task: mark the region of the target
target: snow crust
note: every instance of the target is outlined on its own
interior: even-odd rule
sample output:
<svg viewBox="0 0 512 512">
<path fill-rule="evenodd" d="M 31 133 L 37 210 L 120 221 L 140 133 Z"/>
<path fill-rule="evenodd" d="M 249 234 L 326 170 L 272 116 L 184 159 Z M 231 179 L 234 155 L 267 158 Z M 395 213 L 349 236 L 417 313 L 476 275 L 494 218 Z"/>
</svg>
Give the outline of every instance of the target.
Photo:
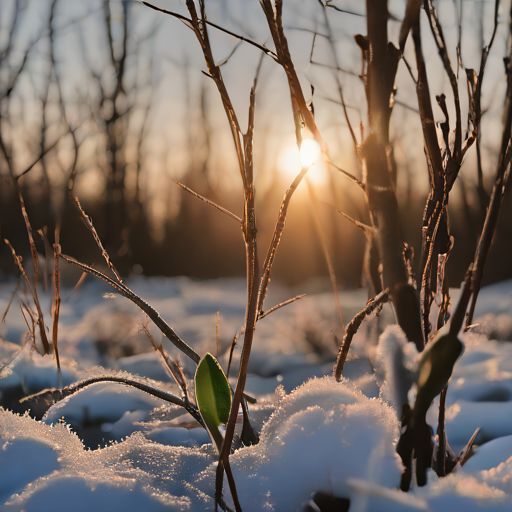
<svg viewBox="0 0 512 512">
<path fill-rule="evenodd" d="M 417 353 L 397 326 L 387 327 L 377 344 L 371 337 L 372 323 L 367 321 L 356 335 L 341 384 L 329 376 L 332 372 L 334 348 L 330 334 L 337 315 L 331 293 L 308 297 L 267 317 L 258 326 L 247 389 L 258 398 L 258 404 L 251 407 L 251 420 L 260 435 L 259 445 L 238 448 L 230 460 L 244 511 L 302 511 L 313 491 L 329 492 L 351 500 L 350 511 L 507 511 L 512 509 L 512 343 L 489 339 L 490 333 L 500 340 L 511 339 L 512 282 L 483 289 L 477 307 L 477 328 L 462 336 L 467 349 L 454 368 L 447 398 L 447 436 L 454 451 L 461 450 L 477 427 L 481 427 L 474 453 L 465 466 L 443 480 L 430 471 L 427 486 L 404 493 L 397 490 L 402 465 L 394 449 L 399 433 L 398 406 L 417 365 Z M 140 391 L 115 383 L 94 384 L 52 406 L 42 422 L 0 408 L 0 508 L 7 511 L 96 510 L 158 511 L 162 510 L 205 511 L 214 509 L 213 494 L 217 455 L 205 431 L 184 411 Z M 177 394 L 177 390 L 138 327 L 145 317 L 122 298 L 109 298 L 103 285 L 91 282 L 64 302 L 60 343 L 64 386 L 91 376 L 123 370 L 124 374 Z M 220 359 L 225 368 L 232 334 L 242 325 L 245 305 L 244 283 L 238 280 L 200 283 L 182 279 L 137 279 L 129 285 L 155 308 L 198 352 L 215 350 L 215 317 L 220 310 Z M 58 383 L 54 359 L 37 355 L 27 344 L 23 345 L 22 326 L 15 311 L 11 311 L 1 331 L 8 341 L 0 341 L 0 391 L 2 398 L 37 392 Z M 74 431 L 92 424 L 117 441 L 100 449 L 88 450 Z M 364 303 L 364 292 L 346 293 L 341 296 L 345 317 L 351 317 Z M 13 290 L 4 284 L 0 288 L 0 310 L 5 307 Z M 428 412 L 428 423 L 436 427 L 438 404 L 436 400 Z M 290 296 L 290 292 L 280 289 L 269 299 L 273 304 Z M 188 377 L 193 377 L 193 366 L 183 360 Z M 315 354 L 310 340 L 323 349 Z M 173 347 L 164 339 L 164 345 L 174 355 Z M 149 325 L 157 342 L 159 334 Z M 43 296 L 43 308 L 51 302 Z"/>
</svg>

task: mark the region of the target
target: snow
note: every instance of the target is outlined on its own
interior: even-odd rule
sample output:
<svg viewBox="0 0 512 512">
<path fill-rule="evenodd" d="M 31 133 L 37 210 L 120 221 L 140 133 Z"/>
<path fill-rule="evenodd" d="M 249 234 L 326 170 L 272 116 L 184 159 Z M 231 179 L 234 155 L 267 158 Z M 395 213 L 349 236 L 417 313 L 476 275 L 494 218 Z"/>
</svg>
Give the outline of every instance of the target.
<svg viewBox="0 0 512 512">
<path fill-rule="evenodd" d="M 398 434 L 398 421 L 393 411 L 376 399 L 368 399 L 358 390 L 346 383 L 337 384 L 333 377 L 311 380 L 284 397 L 269 420 L 264 424 L 259 444 L 236 452 L 232 457 L 231 463 L 240 496 L 246 497 L 243 510 L 253 511 L 266 510 L 299 510 L 315 490 L 331 490 L 336 496 L 351 497 L 351 490 L 347 483 L 347 478 L 356 477 L 393 487 L 399 484 L 401 465 L 393 447 L 393 441 Z M 203 492 L 210 488 L 216 468 L 211 465 L 200 481 Z"/>
<path fill-rule="evenodd" d="M 52 425 L 62 418 L 71 426 L 79 426 L 85 423 L 96 423 L 117 422 L 128 411 L 150 411 L 162 403 L 160 400 L 137 389 L 131 389 L 121 384 L 113 383 L 96 383 L 82 389 L 74 394 L 63 399 L 49 409 L 42 421 Z"/>
<path fill-rule="evenodd" d="M 418 354 L 397 326 L 387 326 L 377 343 L 373 338 L 375 319 L 365 322 L 354 339 L 341 384 L 331 377 L 336 349 L 331 334 L 339 324 L 332 293 L 311 295 L 268 316 L 258 324 L 246 387 L 259 401 L 250 407 L 251 421 L 260 436 L 260 444 L 239 448 L 229 457 L 244 511 L 301 511 L 315 490 L 351 499 L 350 511 L 504 511 L 512 508 L 512 342 L 512 296 L 512 281 L 483 288 L 477 306 L 475 328 L 461 336 L 467 349 L 455 365 L 447 397 L 446 428 L 449 441 L 455 452 L 463 448 L 477 427 L 481 429 L 474 452 L 464 467 L 442 479 L 429 471 L 427 486 L 404 493 L 397 490 L 402 467 L 394 448 L 399 435 L 399 406 L 417 367 Z M 148 511 L 173 510 L 200 512 L 214 509 L 214 489 L 217 455 L 206 431 L 185 411 L 134 388 L 111 382 L 90 385 L 50 407 L 42 422 L 10 411 L 20 397 L 59 385 L 54 357 L 37 355 L 25 339 L 26 325 L 14 305 L 0 331 L 0 397 L 5 408 L 0 410 L 0 504 L 5 511 L 102 510 Z M 65 289 L 59 340 L 64 386 L 101 374 L 122 375 L 178 395 L 178 390 L 140 328 L 145 323 L 155 339 L 175 357 L 177 353 L 135 306 L 92 279 L 74 292 Z M 127 284 L 151 304 L 198 353 L 216 352 L 215 325 L 219 310 L 219 360 L 226 369 L 232 337 L 243 324 L 245 309 L 245 283 L 241 280 L 194 282 L 187 279 L 145 279 L 140 276 Z M 365 291 L 342 292 L 340 298 L 345 321 L 365 304 Z M 275 286 L 266 303 L 267 308 L 295 294 Z M 0 284 L 0 313 L 8 305 L 15 283 Z M 436 428 L 438 400 L 429 409 L 427 420 Z M 242 338 L 236 350 L 230 376 L 234 385 Z M 194 364 L 181 357 L 187 379 L 193 378 Z M 383 327 L 393 319 L 388 307 L 380 318 Z M 50 294 L 42 294 L 42 309 L 49 312 Z M 103 436 L 105 440 L 97 450 L 93 441 Z M 457 289 L 451 301 L 456 304 Z"/>
</svg>

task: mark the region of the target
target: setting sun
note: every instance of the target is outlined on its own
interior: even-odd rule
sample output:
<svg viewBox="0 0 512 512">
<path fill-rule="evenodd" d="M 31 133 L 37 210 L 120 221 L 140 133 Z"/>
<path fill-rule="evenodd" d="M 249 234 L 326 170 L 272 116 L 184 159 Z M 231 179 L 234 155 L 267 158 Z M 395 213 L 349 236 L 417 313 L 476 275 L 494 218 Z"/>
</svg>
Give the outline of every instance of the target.
<svg viewBox="0 0 512 512">
<path fill-rule="evenodd" d="M 321 155 L 321 149 L 319 144 L 313 139 L 303 139 L 300 149 L 300 161 L 303 167 L 309 167 L 318 162 Z"/>
<path fill-rule="evenodd" d="M 325 165 L 321 158 L 321 151 L 320 147 L 316 141 L 312 139 L 305 139 L 302 144 L 300 152 L 296 144 L 292 142 L 283 147 L 278 156 L 277 165 L 279 171 L 287 177 L 292 178 L 296 176 L 300 171 L 302 167 L 310 167 L 306 177 L 314 184 L 321 185 L 327 181 L 327 177 Z"/>
</svg>

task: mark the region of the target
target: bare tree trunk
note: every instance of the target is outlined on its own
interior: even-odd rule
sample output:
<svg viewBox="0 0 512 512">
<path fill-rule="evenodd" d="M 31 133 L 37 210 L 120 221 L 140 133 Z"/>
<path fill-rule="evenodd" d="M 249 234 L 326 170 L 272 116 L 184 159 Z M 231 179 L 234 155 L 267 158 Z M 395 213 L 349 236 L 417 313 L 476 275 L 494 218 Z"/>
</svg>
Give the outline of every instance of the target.
<svg viewBox="0 0 512 512">
<path fill-rule="evenodd" d="M 366 0 L 368 37 L 356 36 L 356 40 L 361 48 L 366 66 L 365 85 L 368 109 L 369 132 L 360 148 L 363 165 L 363 182 L 374 231 L 373 242 L 377 248 L 382 271 L 382 288 L 389 288 L 398 321 L 410 341 L 414 342 L 419 350 L 423 350 L 424 342 L 421 327 L 419 299 L 414 288 L 409 282 L 409 278 L 403 253 L 404 247 L 400 225 L 398 208 L 393 177 L 392 151 L 389 139 L 389 125 L 393 104 L 395 77 L 401 51 L 388 41 L 387 24 L 389 15 L 386 2 L 379 0 Z"/>
</svg>

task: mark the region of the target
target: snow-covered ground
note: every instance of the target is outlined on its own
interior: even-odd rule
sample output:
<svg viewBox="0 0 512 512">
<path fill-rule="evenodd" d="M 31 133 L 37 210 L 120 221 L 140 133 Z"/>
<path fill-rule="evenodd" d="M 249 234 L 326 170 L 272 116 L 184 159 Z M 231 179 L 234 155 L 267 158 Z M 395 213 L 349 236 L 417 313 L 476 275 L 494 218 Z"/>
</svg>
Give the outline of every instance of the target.
<svg viewBox="0 0 512 512">
<path fill-rule="evenodd" d="M 350 511 L 512 510 L 512 281 L 490 286 L 481 291 L 476 313 L 478 327 L 462 336 L 467 349 L 455 368 L 447 396 L 447 436 L 455 453 L 462 449 L 477 427 L 481 427 L 473 454 L 465 466 L 443 479 L 430 472 L 427 486 L 404 493 L 397 490 L 403 465 L 395 452 L 400 426 L 393 400 L 395 383 L 386 372 L 386 347 L 399 347 L 407 366 L 414 369 L 417 355 L 412 344 L 402 344 L 398 328 L 387 329 L 377 344 L 375 319 L 365 322 L 355 337 L 341 384 L 331 377 L 336 349 L 331 332 L 341 333 L 332 293 L 312 294 L 271 314 L 259 322 L 245 390 L 259 400 L 250 407 L 251 421 L 261 437 L 258 445 L 238 448 L 230 458 L 243 511 L 303 511 L 315 490 L 350 500 Z M 39 356 L 26 341 L 27 327 L 16 298 L 0 330 L 0 399 L 5 408 L 0 410 L 0 506 L 7 511 L 103 510 L 107 511 L 212 510 L 217 453 L 207 434 L 187 412 L 139 390 L 112 382 L 92 384 L 52 406 L 40 421 L 11 412 L 21 397 L 59 385 L 54 358 Z M 162 337 L 134 305 L 91 277 L 78 290 L 63 290 L 59 342 L 64 386 L 97 375 L 127 376 L 179 396 L 179 391 L 139 326 L 146 323 L 158 344 Z M 226 370 L 231 340 L 243 323 L 245 308 L 245 283 L 241 280 L 196 282 L 183 278 L 134 279 L 127 284 L 154 308 L 197 353 L 216 352 L 216 317 L 219 310 L 219 360 Z M 339 294 L 345 323 L 364 306 L 367 294 L 363 290 Z M 266 309 L 301 292 L 274 287 L 265 304 Z M 0 317 L 10 301 L 16 282 L 0 284 Z M 433 403 L 427 419 L 436 430 L 438 402 Z M 42 293 L 42 307 L 50 324 L 50 295 Z M 186 376 L 193 379 L 194 364 L 181 357 Z M 380 320 L 382 327 L 392 319 L 391 310 L 384 308 Z M 178 351 L 164 338 L 163 344 L 173 358 Z M 229 376 L 234 385 L 239 347 Z"/>
</svg>

